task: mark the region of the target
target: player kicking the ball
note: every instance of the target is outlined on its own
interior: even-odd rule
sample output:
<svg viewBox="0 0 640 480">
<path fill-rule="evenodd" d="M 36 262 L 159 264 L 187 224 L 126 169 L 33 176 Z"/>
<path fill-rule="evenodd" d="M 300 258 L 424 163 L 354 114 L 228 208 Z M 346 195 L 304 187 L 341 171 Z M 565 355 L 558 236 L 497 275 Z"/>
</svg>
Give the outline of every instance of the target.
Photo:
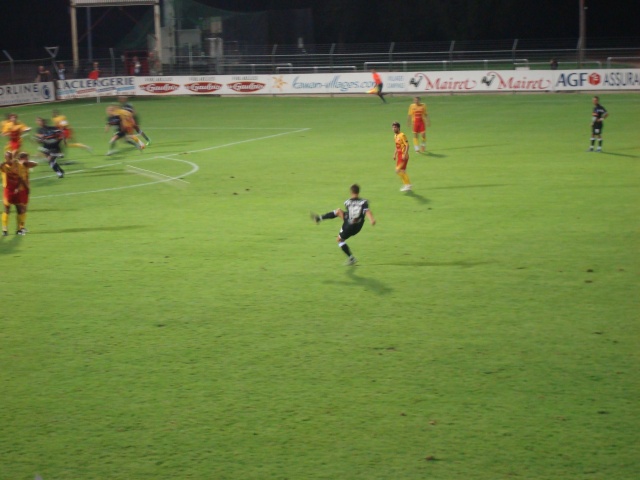
<svg viewBox="0 0 640 480">
<path fill-rule="evenodd" d="M 346 242 L 347 239 L 358 234 L 364 225 L 364 219 L 366 215 L 372 226 L 376 224 L 375 218 L 369 208 L 368 201 L 359 197 L 360 188 L 357 184 L 353 184 L 350 188 L 351 197 L 343 203 L 347 210 L 337 209 L 322 215 L 311 213 L 311 218 L 317 225 L 324 220 L 331 219 L 338 217 L 344 222 L 337 238 L 338 245 L 347 256 L 348 258 L 344 265 L 354 265 L 357 261 Z"/>
</svg>

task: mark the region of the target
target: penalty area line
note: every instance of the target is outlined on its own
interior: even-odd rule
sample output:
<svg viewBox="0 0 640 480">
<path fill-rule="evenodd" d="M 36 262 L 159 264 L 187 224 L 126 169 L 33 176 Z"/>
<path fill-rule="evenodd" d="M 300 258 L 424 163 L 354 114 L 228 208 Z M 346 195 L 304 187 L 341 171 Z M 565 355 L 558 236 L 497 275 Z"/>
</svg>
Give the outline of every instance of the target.
<svg viewBox="0 0 640 480">
<path fill-rule="evenodd" d="M 196 153 L 214 150 L 242 144 L 257 141 L 280 137 L 281 136 L 293 134 L 302 132 L 310 130 L 312 128 L 305 128 L 292 131 L 286 132 L 265 136 L 253 138 L 236 142 L 229 143 L 190 151 L 184 153 Z M 181 155 L 179 154 L 171 154 L 168 156 Z"/>
</svg>

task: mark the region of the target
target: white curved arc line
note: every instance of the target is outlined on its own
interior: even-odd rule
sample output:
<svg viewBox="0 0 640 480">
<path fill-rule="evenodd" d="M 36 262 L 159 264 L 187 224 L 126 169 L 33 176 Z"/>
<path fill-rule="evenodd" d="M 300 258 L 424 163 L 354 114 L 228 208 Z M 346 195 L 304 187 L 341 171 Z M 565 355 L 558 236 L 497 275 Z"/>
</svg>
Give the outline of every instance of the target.
<svg viewBox="0 0 640 480">
<path fill-rule="evenodd" d="M 186 163 L 192 166 L 192 169 L 188 172 L 175 177 L 170 177 L 157 181 L 125 186 L 108 188 L 88 191 L 76 192 L 72 192 L 31 197 L 34 199 L 47 198 L 78 195 L 85 194 L 89 194 L 121 190 L 159 184 L 181 179 L 181 178 L 195 173 L 199 170 L 199 166 L 195 163 L 179 159 L 172 159 L 172 160 Z"/>
<path fill-rule="evenodd" d="M 133 169 L 134 171 L 143 175 L 148 175 L 153 176 L 157 178 L 159 177 L 168 178 L 173 178 L 168 175 L 167 175 L 157 172 L 151 170 L 145 169 L 131 165 L 126 165 L 124 166 Z M 176 180 L 185 183 L 190 183 L 180 178 L 174 178 Z"/>
<path fill-rule="evenodd" d="M 99 193 L 101 192 L 122 190 L 126 189 L 158 184 L 181 179 L 180 177 L 184 177 L 195 173 L 199 170 L 199 166 L 195 163 L 177 158 L 171 158 L 183 153 L 177 153 L 173 154 L 163 155 L 142 159 L 129 161 L 128 163 L 135 163 L 154 160 L 159 158 L 186 163 L 192 166 L 192 170 L 177 177 L 169 177 L 166 179 L 146 183 L 127 186 L 107 188 L 89 191 L 64 193 L 30 197 L 34 199 L 47 198 L 85 194 Z M 303 128 L 297 130 L 240 141 L 201 149 L 183 152 L 189 154 L 203 152 L 250 142 L 272 138 L 310 130 L 310 128 Z M 118 162 L 112 164 L 94 167 L 95 168 L 104 168 L 122 164 L 122 162 Z M 33 181 L 52 177 L 50 176 L 31 179 Z M 88 170 L 84 169 L 70 173 L 77 173 Z"/>
</svg>

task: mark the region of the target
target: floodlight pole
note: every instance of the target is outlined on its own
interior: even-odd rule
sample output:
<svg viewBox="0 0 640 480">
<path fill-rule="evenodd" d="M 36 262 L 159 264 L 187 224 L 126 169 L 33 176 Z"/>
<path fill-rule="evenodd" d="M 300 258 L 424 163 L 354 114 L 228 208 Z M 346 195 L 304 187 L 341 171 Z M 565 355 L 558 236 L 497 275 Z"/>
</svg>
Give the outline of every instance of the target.
<svg viewBox="0 0 640 480">
<path fill-rule="evenodd" d="M 92 7 L 87 7 L 86 10 L 87 32 L 87 39 L 88 59 L 89 63 L 93 62 L 93 56 L 92 33 L 91 9 Z"/>
<path fill-rule="evenodd" d="M 578 63 L 578 67 L 581 68 L 583 64 L 584 60 L 584 51 L 586 47 L 586 11 L 585 0 L 579 0 L 579 40 Z"/>
<path fill-rule="evenodd" d="M 76 12 L 76 5 L 75 0 L 71 0 L 70 5 L 71 26 L 72 32 L 72 54 L 73 60 L 74 72 L 77 72 L 79 67 L 79 62 L 78 39 L 77 19 Z"/>
<path fill-rule="evenodd" d="M 154 26 L 156 37 L 156 42 L 155 46 L 156 52 L 156 58 L 158 62 L 162 66 L 162 52 L 161 29 L 161 14 L 159 0 L 154 3 Z"/>
</svg>

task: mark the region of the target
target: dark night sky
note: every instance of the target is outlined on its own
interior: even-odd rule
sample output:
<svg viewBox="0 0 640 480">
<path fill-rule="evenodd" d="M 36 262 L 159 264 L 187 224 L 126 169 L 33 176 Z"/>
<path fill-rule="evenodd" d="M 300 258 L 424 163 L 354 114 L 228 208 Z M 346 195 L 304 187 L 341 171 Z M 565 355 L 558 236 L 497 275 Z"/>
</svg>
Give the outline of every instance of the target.
<svg viewBox="0 0 640 480">
<path fill-rule="evenodd" d="M 315 44 L 343 43 L 416 42 L 462 40 L 561 39 L 578 39 L 578 0 L 399 0 L 393 1 L 359 0 L 197 0 L 201 3 L 232 11 L 257 11 L 288 8 L 308 8 L 312 9 Z M 46 57 L 43 45 L 61 45 L 61 55 L 68 57 L 70 50 L 70 37 L 69 0 L 23 0 L 12 3 L 11 12 L 5 12 L 0 17 L 0 29 L 3 33 L 0 48 L 9 51 L 15 59 Z M 639 0 L 585 0 L 587 7 L 587 46 L 603 38 L 636 38 L 634 43 L 620 46 L 640 46 L 636 13 Z M 94 48 L 116 46 L 119 37 L 134 28 L 135 20 L 151 7 L 130 7 L 123 12 L 114 7 L 94 30 Z M 80 36 L 86 29 L 85 9 L 79 9 L 78 21 Z M 94 22 L 107 12 L 107 8 L 92 8 Z M 47 4 L 46 12 L 33 7 Z M 287 28 L 286 21 L 282 21 L 276 28 Z M 84 39 L 81 43 L 81 55 L 86 43 Z M 21 32 L 12 36 L 8 32 Z"/>
</svg>

